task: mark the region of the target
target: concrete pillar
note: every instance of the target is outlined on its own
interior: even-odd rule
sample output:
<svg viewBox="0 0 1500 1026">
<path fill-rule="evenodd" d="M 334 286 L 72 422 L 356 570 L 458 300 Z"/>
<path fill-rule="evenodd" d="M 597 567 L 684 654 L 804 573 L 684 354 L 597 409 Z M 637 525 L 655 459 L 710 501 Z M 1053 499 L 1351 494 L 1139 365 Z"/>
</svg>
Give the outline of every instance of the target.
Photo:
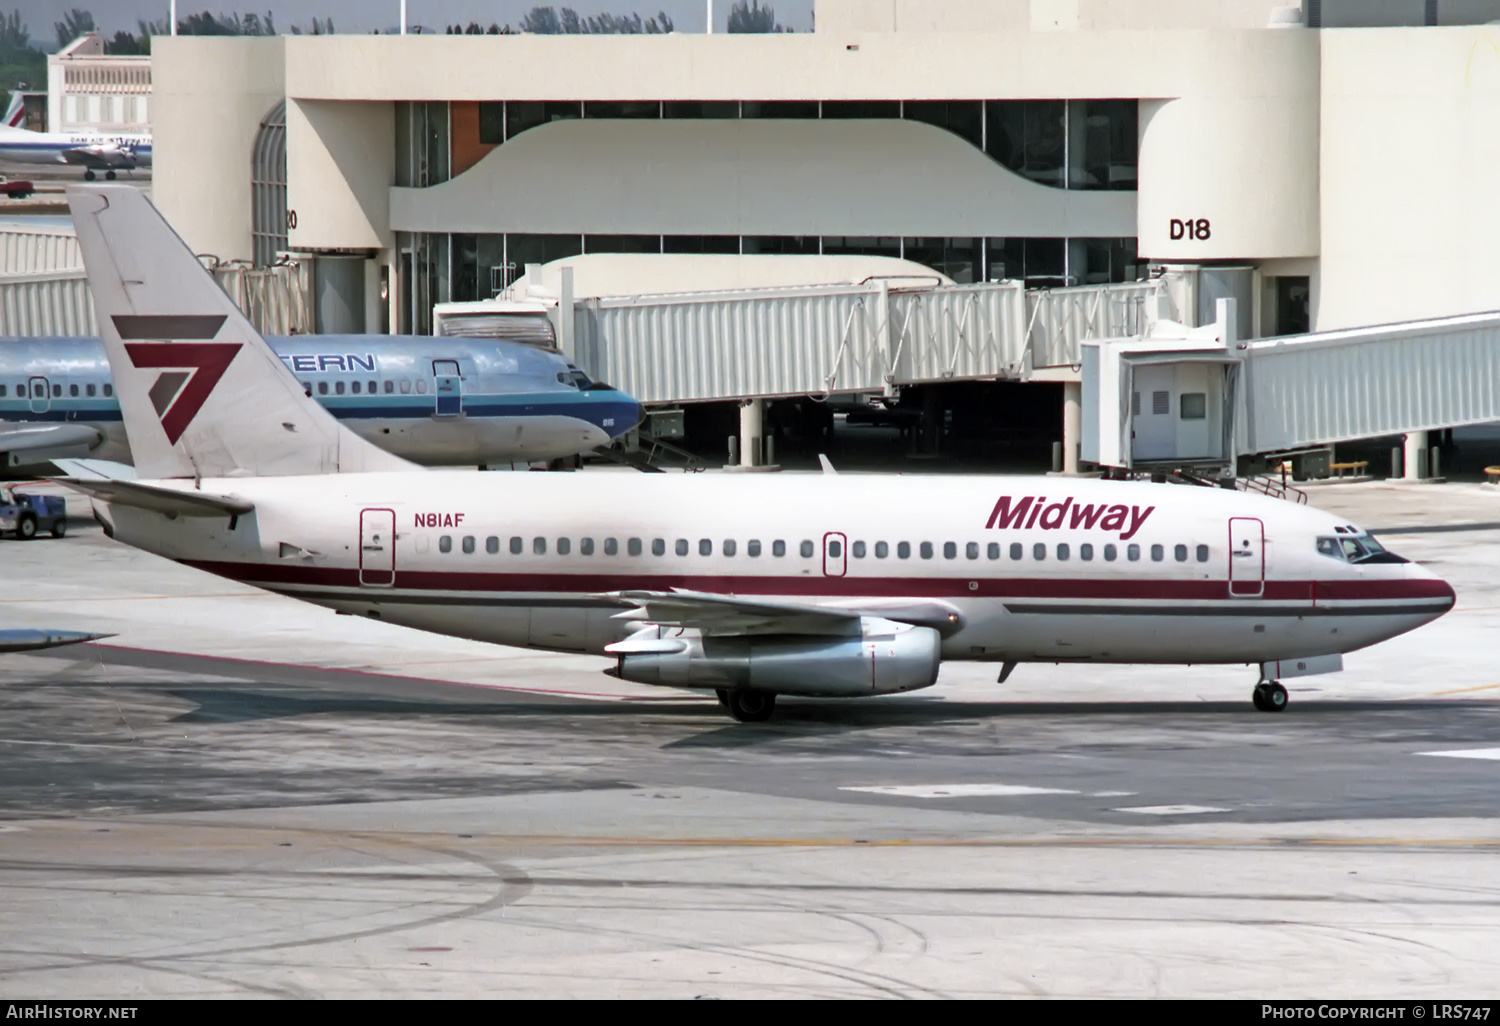
<svg viewBox="0 0 1500 1026">
<path fill-rule="evenodd" d="M 1422 472 L 1424 468 L 1427 443 L 1427 432 L 1422 431 L 1408 433 L 1404 437 L 1404 480 L 1420 480 L 1423 476 Z"/>
<path fill-rule="evenodd" d="M 745 467 L 761 466 L 764 406 L 766 402 L 762 399 L 752 399 L 741 403 L 740 409 L 740 466 Z"/>
<path fill-rule="evenodd" d="M 1079 455 L 1081 443 L 1082 421 L 1082 409 L 1081 382 L 1064 382 L 1063 437 L 1063 474 L 1076 475 L 1079 471 Z"/>
<path fill-rule="evenodd" d="M 570 266 L 563 266 L 559 273 L 559 288 L 556 326 L 558 347 L 569 360 L 575 360 L 574 345 L 574 269 Z"/>
</svg>

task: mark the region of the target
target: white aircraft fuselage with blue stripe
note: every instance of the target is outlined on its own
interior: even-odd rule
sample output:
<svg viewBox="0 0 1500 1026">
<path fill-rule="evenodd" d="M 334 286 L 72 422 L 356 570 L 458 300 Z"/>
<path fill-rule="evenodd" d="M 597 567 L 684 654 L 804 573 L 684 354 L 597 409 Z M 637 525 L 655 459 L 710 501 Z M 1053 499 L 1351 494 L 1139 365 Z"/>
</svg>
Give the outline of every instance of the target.
<svg viewBox="0 0 1500 1026">
<path fill-rule="evenodd" d="M 271 345 L 313 398 L 354 432 L 398 456 L 429 466 L 473 466 L 556 459 L 607 445 L 640 422 L 641 408 L 631 396 L 590 380 L 560 354 L 521 343 L 492 340 L 414 336 L 310 335 L 269 338 Z M 24 446 L 7 442 L 68 425 L 64 444 L 88 449 L 65 454 L 124 462 L 131 459 L 104 347 L 98 338 L 0 338 L 0 456 L 12 451 L 11 466 L 25 465 Z M 30 446 L 42 460 L 56 445 Z"/>
</svg>

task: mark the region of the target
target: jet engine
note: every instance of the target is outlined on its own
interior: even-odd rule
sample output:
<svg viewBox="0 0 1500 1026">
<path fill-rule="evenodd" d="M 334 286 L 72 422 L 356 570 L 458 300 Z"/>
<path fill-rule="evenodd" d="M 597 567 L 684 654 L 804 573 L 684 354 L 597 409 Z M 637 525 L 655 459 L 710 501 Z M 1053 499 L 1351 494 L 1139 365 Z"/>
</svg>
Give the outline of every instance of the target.
<svg viewBox="0 0 1500 1026">
<path fill-rule="evenodd" d="M 864 616 L 847 636 L 767 635 L 706 636 L 672 628 L 648 627 L 607 650 L 620 658 L 614 676 L 639 683 L 692 688 L 745 689 L 776 694 L 849 697 L 902 692 L 928 687 L 936 682 L 939 667 L 941 638 L 935 629 Z"/>
</svg>

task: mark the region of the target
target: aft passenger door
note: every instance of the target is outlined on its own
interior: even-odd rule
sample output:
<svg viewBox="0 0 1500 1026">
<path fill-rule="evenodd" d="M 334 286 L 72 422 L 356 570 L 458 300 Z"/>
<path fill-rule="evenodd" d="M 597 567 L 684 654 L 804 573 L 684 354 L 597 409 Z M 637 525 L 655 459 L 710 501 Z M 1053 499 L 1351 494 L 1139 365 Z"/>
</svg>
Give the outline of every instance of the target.
<svg viewBox="0 0 1500 1026">
<path fill-rule="evenodd" d="M 361 586 L 388 587 L 394 584 L 395 542 L 395 512 L 389 509 L 366 509 L 361 511 L 360 520 L 359 579 Z"/>
<path fill-rule="evenodd" d="M 1256 597 L 1263 595 L 1265 580 L 1265 550 L 1263 522 L 1255 518 L 1230 518 L 1229 523 L 1229 589 L 1231 596 Z"/>
<path fill-rule="evenodd" d="M 844 577 L 847 571 L 847 540 L 845 534 L 834 532 L 824 534 L 823 545 L 823 572 L 825 576 L 834 577 Z"/>
<path fill-rule="evenodd" d="M 29 381 L 30 411 L 36 413 L 47 412 L 50 408 L 50 383 L 46 377 L 31 377 Z"/>
<path fill-rule="evenodd" d="M 435 378 L 436 406 L 436 416 L 460 416 L 462 412 L 462 381 L 458 362 L 446 360 L 433 361 L 433 369 Z"/>
</svg>

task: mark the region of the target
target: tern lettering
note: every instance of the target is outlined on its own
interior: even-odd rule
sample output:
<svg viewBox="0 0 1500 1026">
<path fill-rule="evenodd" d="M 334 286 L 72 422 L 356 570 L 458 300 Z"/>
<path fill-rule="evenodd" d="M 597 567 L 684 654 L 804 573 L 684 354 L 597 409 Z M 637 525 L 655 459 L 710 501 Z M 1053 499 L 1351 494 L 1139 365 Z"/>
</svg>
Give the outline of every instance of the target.
<svg viewBox="0 0 1500 1026">
<path fill-rule="evenodd" d="M 1044 495 L 1016 497 L 1007 495 L 999 498 L 988 518 L 985 528 L 996 530 L 1023 529 L 1060 530 L 1099 530 L 1119 533 L 1121 540 L 1128 540 L 1136 535 L 1156 507 L 1146 507 L 1099 503 L 1075 504 L 1072 497 L 1049 503 Z"/>
</svg>

